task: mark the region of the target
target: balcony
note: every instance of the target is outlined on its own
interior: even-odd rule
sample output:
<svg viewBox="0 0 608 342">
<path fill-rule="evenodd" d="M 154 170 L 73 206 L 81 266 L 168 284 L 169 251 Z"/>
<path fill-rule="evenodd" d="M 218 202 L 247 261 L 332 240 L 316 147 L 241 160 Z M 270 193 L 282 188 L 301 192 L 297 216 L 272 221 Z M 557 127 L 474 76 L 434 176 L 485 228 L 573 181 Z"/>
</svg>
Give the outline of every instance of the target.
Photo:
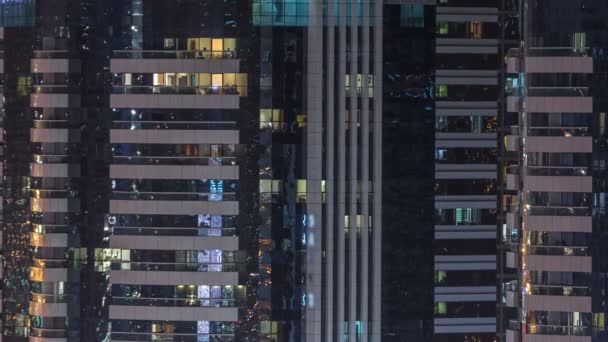
<svg viewBox="0 0 608 342">
<path fill-rule="evenodd" d="M 134 178 L 139 179 L 197 179 L 202 178 L 213 179 L 239 179 L 239 167 L 234 165 L 118 165 L 114 164 L 110 166 L 110 177 L 124 179 Z"/>
<path fill-rule="evenodd" d="M 528 270 L 533 271 L 562 272 L 591 272 L 592 268 L 592 258 L 589 256 L 579 256 L 557 255 L 526 255 L 525 260 L 526 266 Z"/>
<path fill-rule="evenodd" d="M 578 286 L 556 285 L 530 285 L 528 289 L 528 293 L 532 295 L 547 296 L 591 296 L 591 289 L 587 286 Z"/>
<path fill-rule="evenodd" d="M 524 216 L 524 220 L 527 230 L 532 231 L 557 232 L 592 232 L 592 217 L 588 215 L 586 216 Z"/>
<path fill-rule="evenodd" d="M 591 342 L 591 336 L 593 333 L 593 328 L 589 327 L 579 326 L 553 325 L 545 325 L 529 323 L 522 326 L 523 337 L 526 342 Z"/>
<path fill-rule="evenodd" d="M 526 248 L 528 255 L 549 255 L 572 256 L 590 256 L 591 254 L 590 248 L 586 246 L 561 246 L 539 245 L 527 245 Z"/>
<path fill-rule="evenodd" d="M 46 262 L 44 267 L 36 267 L 34 266 L 30 267 L 29 279 L 33 281 L 44 282 L 64 282 L 68 281 L 68 268 L 52 268 L 53 265 L 46 266 Z M 63 262 L 67 264 L 67 263 L 64 259 Z"/>
<path fill-rule="evenodd" d="M 505 135 L 506 143 L 505 143 L 507 151 L 519 151 L 520 142 L 519 141 L 519 136 L 517 135 L 507 135 L 506 137 Z"/>
<path fill-rule="evenodd" d="M 165 214 L 166 215 L 196 215 L 202 213 L 217 215 L 237 215 L 239 212 L 239 201 L 201 201 L 193 200 L 189 201 L 179 200 L 149 200 L 145 201 L 137 200 L 110 200 L 110 213 L 115 214 L 130 214 L 153 215 Z"/>
<path fill-rule="evenodd" d="M 131 226 L 112 226 L 113 237 L 124 235 L 151 236 L 192 236 L 205 237 L 209 236 L 218 237 L 235 237 L 237 233 L 237 229 L 232 227 L 212 228 L 182 227 L 153 227 Z"/>
<path fill-rule="evenodd" d="M 176 231 L 172 236 L 153 236 L 131 235 L 111 235 L 109 244 L 111 248 L 139 249 L 152 250 L 218 250 L 234 251 L 239 249 L 237 237 L 207 236 L 178 236 Z"/>
<path fill-rule="evenodd" d="M 161 144 L 239 144 L 239 134 L 238 130 L 212 130 L 194 129 L 190 127 L 185 129 L 137 129 L 137 123 L 131 123 L 131 128 L 127 129 L 111 129 L 110 134 L 110 142 L 115 143 L 150 144 L 148 143 Z"/>
<path fill-rule="evenodd" d="M 206 50 L 115 50 L 113 53 L 114 58 L 119 59 L 237 59 L 237 52 L 233 50 L 210 51 Z"/>
<path fill-rule="evenodd" d="M 78 300 L 78 296 L 74 295 L 67 295 L 51 294 L 31 293 L 30 297 L 30 301 L 38 303 L 73 303 Z"/>
<path fill-rule="evenodd" d="M 574 166 L 533 166 L 527 165 L 524 172 L 526 176 L 587 176 L 590 174 L 590 170 L 588 167 Z"/>
<path fill-rule="evenodd" d="M 197 193 L 175 192 L 145 192 L 123 191 L 113 191 L 111 195 L 112 200 L 163 200 L 194 201 L 236 201 L 237 199 L 236 193 L 232 192 L 224 192 L 220 194 L 216 193 Z"/>
<path fill-rule="evenodd" d="M 33 73 L 58 73 L 81 72 L 81 63 L 79 57 L 66 50 L 38 50 L 33 52 L 33 57 L 31 60 L 31 69 Z"/>
<path fill-rule="evenodd" d="M 529 47 L 524 50 L 517 48 L 513 48 L 508 51 L 507 57 L 523 57 L 521 56 L 530 57 L 583 57 L 590 56 L 590 49 L 587 47 L 582 48 L 566 47 Z"/>
<path fill-rule="evenodd" d="M 68 247 L 68 234 L 43 234 L 32 232 L 30 236 L 30 245 L 37 247 Z"/>
<path fill-rule="evenodd" d="M 237 299 L 233 298 L 221 299 L 207 298 L 203 299 L 197 298 L 155 298 L 133 297 L 124 297 L 112 296 L 111 303 L 115 305 L 144 306 L 167 307 L 214 307 L 218 308 L 223 307 L 239 307 L 245 305 L 246 303 L 245 299 Z"/>
<path fill-rule="evenodd" d="M 577 92 L 573 92 L 557 90 L 549 96 L 535 96 L 527 95 L 522 103 L 520 96 L 507 96 L 507 111 L 512 112 L 520 112 L 524 111 L 530 113 L 561 113 L 565 112 L 580 113 L 593 113 L 593 100 L 591 96 L 584 96 Z M 549 91 L 539 90 L 537 93 L 543 92 L 549 94 Z M 557 96 L 561 94 L 564 96 Z"/>
<path fill-rule="evenodd" d="M 125 332 L 111 331 L 111 341 L 164 341 L 197 342 L 202 340 L 217 341 L 222 341 L 226 340 L 230 341 L 235 339 L 233 334 L 197 334 L 175 333 L 159 333 L 137 332 Z"/>
<path fill-rule="evenodd" d="M 146 86 L 125 86 L 115 85 L 112 89 L 112 94 L 158 94 L 181 95 L 237 95 L 246 94 L 246 87 L 239 87 L 231 85 L 225 86 L 152 86 L 154 85 Z"/>
<path fill-rule="evenodd" d="M 591 216 L 593 210 L 587 206 L 535 206 L 525 205 L 525 216 Z"/>
<path fill-rule="evenodd" d="M 199 73 L 208 73 L 239 72 L 239 62 L 236 51 L 187 51 L 165 50 L 125 50 L 123 51 L 114 51 L 114 55 L 110 63 L 110 70 L 114 73 L 145 73 L 168 72 Z"/>
<path fill-rule="evenodd" d="M 176 157 L 168 156 L 112 156 L 112 164 L 119 165 L 186 165 L 209 166 L 221 166 L 236 165 L 237 160 L 236 157 L 208 157 L 180 156 Z"/>
<path fill-rule="evenodd" d="M 520 294 L 521 290 L 517 281 L 510 281 L 512 282 L 505 283 L 503 287 L 505 292 L 506 301 L 505 304 L 509 307 L 519 307 L 520 305 Z"/>
<path fill-rule="evenodd" d="M 241 272 L 245 271 L 245 265 L 241 263 L 230 263 L 226 262 L 220 263 L 207 263 L 161 262 L 129 262 L 111 261 L 111 270 L 124 271 L 140 271 L 163 272 Z"/>
<path fill-rule="evenodd" d="M 505 263 L 507 268 L 515 269 L 519 269 L 520 265 L 519 266 L 519 261 L 520 257 L 518 252 L 516 251 L 507 251 L 505 253 L 505 257 L 506 261 Z"/>
<path fill-rule="evenodd" d="M 197 320 L 225 322 L 236 322 L 239 320 L 238 307 L 192 307 L 188 306 L 184 307 L 160 307 L 142 306 L 120 305 L 111 304 L 109 307 L 109 319 L 132 320 L 169 321 L 192 321 L 195 317 Z"/>
<path fill-rule="evenodd" d="M 592 186 L 592 176 L 573 176 L 575 175 L 567 176 L 533 176 L 529 175 L 524 177 L 523 182 L 523 190 L 527 192 L 560 192 L 583 193 L 589 193 L 593 191 Z"/>
<path fill-rule="evenodd" d="M 519 176 L 520 175 L 516 174 L 509 173 L 508 175 L 507 173 L 506 186 L 507 190 L 518 190 L 519 186 Z"/>
<path fill-rule="evenodd" d="M 233 121 L 216 122 L 212 121 L 143 121 L 132 120 L 128 121 L 112 121 L 112 129 L 121 129 L 133 131 L 134 130 L 145 130 L 149 129 L 154 130 L 190 130 L 227 131 L 237 130 L 237 123 Z"/>
<path fill-rule="evenodd" d="M 177 286 L 185 284 L 203 284 L 213 286 L 225 286 L 238 284 L 238 272 L 245 272 L 244 264 L 227 263 L 219 264 L 201 264 L 195 263 L 188 265 L 184 263 L 144 263 L 112 262 L 104 262 L 98 269 L 98 271 L 105 272 L 109 272 L 111 281 L 114 284 L 151 285 L 173 285 Z"/>
<path fill-rule="evenodd" d="M 40 303 L 29 301 L 29 312 L 31 315 L 51 317 L 63 317 L 67 316 L 68 307 L 66 303 Z"/>
<path fill-rule="evenodd" d="M 110 103 L 112 108 L 146 108 L 169 109 L 239 109 L 239 96 L 245 96 L 244 89 L 240 89 L 231 86 L 225 87 L 178 87 L 156 86 L 118 86 L 113 89 L 114 93 L 110 97 Z"/>
<path fill-rule="evenodd" d="M 588 97 L 590 93 L 588 87 L 527 87 L 525 89 L 527 97 Z"/>
<path fill-rule="evenodd" d="M 511 320 L 506 331 L 506 342 L 521 342 L 520 333 L 520 328 L 521 324 L 519 321 Z"/>
</svg>

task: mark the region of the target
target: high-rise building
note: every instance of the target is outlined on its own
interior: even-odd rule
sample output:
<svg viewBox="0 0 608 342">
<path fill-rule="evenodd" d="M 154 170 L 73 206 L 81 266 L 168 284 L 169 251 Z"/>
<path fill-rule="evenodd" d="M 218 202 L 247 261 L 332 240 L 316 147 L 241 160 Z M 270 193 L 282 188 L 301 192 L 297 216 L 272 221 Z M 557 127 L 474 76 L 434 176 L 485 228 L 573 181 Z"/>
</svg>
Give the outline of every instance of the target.
<svg viewBox="0 0 608 342">
<path fill-rule="evenodd" d="M 607 147 L 606 114 L 608 110 L 606 82 L 608 30 L 603 20 L 608 14 L 608 4 L 604 1 L 550 1 L 528 0 L 521 3 L 521 48 L 510 50 L 505 60 L 509 77 L 505 80 L 507 112 L 514 113 L 518 120 L 511 128 L 505 142 L 506 150 L 516 156 L 506 172 L 505 212 L 506 220 L 502 233 L 506 249 L 504 267 L 515 271 L 517 278 L 503 284 L 505 304 L 514 310 L 504 314 L 512 319 L 506 327 L 505 341 L 605 341 L 608 337 L 605 331 L 608 258 L 606 239 L 606 167 Z"/>
<path fill-rule="evenodd" d="M 436 9 L 435 104 L 435 172 L 434 281 L 434 342 L 473 341 L 493 342 L 496 336 L 496 232 L 497 198 L 496 194 L 497 162 L 497 116 L 499 112 L 500 78 L 500 53 L 501 35 L 499 1 L 459 0 L 438 0 Z"/>
<path fill-rule="evenodd" d="M 434 162 L 434 123 L 433 98 L 435 42 L 435 6 L 406 1 L 385 1 L 384 16 L 383 83 L 383 224 L 382 260 L 388 261 L 382 263 L 382 341 L 390 342 L 415 341 L 430 341 L 433 333 L 433 206 Z"/>
<path fill-rule="evenodd" d="M 382 1 L 294 0 L 81 0 L 0 1 L 4 52 L 4 167 L 3 232 L 4 269 L 2 337 L 4 341 L 66 342 L 81 341 L 380 341 L 382 138 Z"/>
</svg>

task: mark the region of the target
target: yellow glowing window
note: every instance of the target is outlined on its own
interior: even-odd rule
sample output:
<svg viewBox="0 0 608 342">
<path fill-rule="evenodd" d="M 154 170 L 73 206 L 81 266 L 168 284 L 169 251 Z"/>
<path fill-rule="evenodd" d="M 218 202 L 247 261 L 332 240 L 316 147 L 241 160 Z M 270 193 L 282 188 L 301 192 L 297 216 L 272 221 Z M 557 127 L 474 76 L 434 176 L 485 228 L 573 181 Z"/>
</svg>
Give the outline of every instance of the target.
<svg viewBox="0 0 608 342">
<path fill-rule="evenodd" d="M 227 51 L 232 51 L 236 50 L 236 39 L 232 38 L 225 38 L 224 41 L 224 50 Z"/>
<path fill-rule="evenodd" d="M 303 114 L 298 114 L 296 120 L 297 118 L 297 122 L 298 128 L 305 127 L 307 123 L 307 116 Z"/>
<path fill-rule="evenodd" d="M 236 85 L 236 74 L 234 73 L 228 73 L 224 74 L 224 85 L 228 86 L 235 85 Z"/>
<path fill-rule="evenodd" d="M 482 38 L 483 28 L 482 23 L 480 22 L 471 22 L 470 25 L 470 32 L 472 36 L 472 38 L 477 39 L 478 39 Z"/>
<path fill-rule="evenodd" d="M 153 76 L 153 85 L 159 85 L 161 86 L 165 84 L 165 74 L 161 73 L 155 73 Z"/>
<path fill-rule="evenodd" d="M 305 180 L 298 180 L 297 183 L 297 192 L 300 193 L 306 193 L 307 189 L 307 181 Z"/>
<path fill-rule="evenodd" d="M 223 49 L 224 51 L 223 39 L 212 39 L 212 50 L 215 56 L 216 54 L 221 57 L 222 55 Z"/>
<path fill-rule="evenodd" d="M 194 51 L 199 50 L 199 40 L 195 38 L 191 38 L 187 40 L 187 50 L 190 51 Z"/>
<path fill-rule="evenodd" d="M 241 96 L 247 96 L 247 84 L 248 80 L 247 78 L 247 74 L 243 73 L 238 73 L 240 74 L 236 74 L 236 85 L 238 89 L 240 97 Z"/>
<path fill-rule="evenodd" d="M 207 73 L 200 73 L 198 78 L 199 86 L 203 87 L 207 87 L 211 85 L 211 74 Z"/>
<path fill-rule="evenodd" d="M 31 87 L 32 81 L 31 77 L 19 76 L 17 82 L 17 92 L 19 96 L 29 96 Z"/>
<path fill-rule="evenodd" d="M 260 109 L 260 123 L 266 123 L 272 121 L 272 110 L 270 109 Z"/>
<path fill-rule="evenodd" d="M 282 110 L 278 109 L 260 109 L 260 129 L 272 128 L 274 130 L 279 130 L 282 126 L 283 118 L 283 114 Z"/>
<path fill-rule="evenodd" d="M 223 74 L 212 74 L 211 77 L 211 85 L 215 87 L 221 87 L 223 84 Z"/>
<path fill-rule="evenodd" d="M 306 180 L 297 180 L 297 187 L 296 185 L 297 193 L 297 201 L 300 202 L 304 202 L 306 201 L 307 191 L 307 184 Z"/>
</svg>

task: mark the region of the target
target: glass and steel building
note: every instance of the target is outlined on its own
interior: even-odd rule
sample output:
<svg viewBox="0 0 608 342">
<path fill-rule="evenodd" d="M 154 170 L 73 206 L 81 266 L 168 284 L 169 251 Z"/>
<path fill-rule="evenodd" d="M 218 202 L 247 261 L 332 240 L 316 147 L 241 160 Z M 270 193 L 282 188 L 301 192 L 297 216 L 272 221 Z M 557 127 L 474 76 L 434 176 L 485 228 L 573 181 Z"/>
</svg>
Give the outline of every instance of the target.
<svg viewBox="0 0 608 342">
<path fill-rule="evenodd" d="M 607 29 L 599 20 L 608 14 L 608 4 L 603 1 L 546 1 L 530 0 L 521 2 L 521 43 L 519 48 L 510 50 L 505 60 L 508 76 L 505 87 L 508 92 L 506 99 L 507 110 L 518 118 L 504 141 L 506 151 L 517 156 L 505 172 L 508 205 L 504 205 L 506 219 L 502 234 L 506 249 L 504 267 L 515 271 L 518 277 L 502 285 L 506 305 L 513 308 L 507 315 L 512 319 L 505 328 L 504 341 L 606 341 L 606 270 L 607 272 L 605 195 L 606 191 L 606 69 Z"/>
<path fill-rule="evenodd" d="M 383 91 L 383 213 L 383 231 L 382 266 L 382 332 L 381 341 L 430 341 L 433 333 L 433 224 L 434 200 L 433 195 L 434 173 L 434 123 L 433 98 L 435 42 L 435 6 L 415 3 L 406 4 L 397 2 L 393 3 L 386 2 L 384 6 Z"/>
<path fill-rule="evenodd" d="M 75 341 L 380 341 L 382 148 L 382 1 L 234 0 L 103 0 L 1 1 L 4 46 L 3 171 L 3 340 L 44 342 Z"/>
</svg>

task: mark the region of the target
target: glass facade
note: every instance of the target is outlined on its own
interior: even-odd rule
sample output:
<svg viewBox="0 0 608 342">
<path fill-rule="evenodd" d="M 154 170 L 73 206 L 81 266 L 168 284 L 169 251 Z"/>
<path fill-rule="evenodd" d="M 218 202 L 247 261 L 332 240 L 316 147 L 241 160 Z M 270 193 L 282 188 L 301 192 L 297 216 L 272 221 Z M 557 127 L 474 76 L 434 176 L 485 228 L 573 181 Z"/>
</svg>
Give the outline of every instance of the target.
<svg viewBox="0 0 608 342">
<path fill-rule="evenodd" d="M 0 27 L 13 27 L 30 26 L 34 24 L 35 13 L 34 12 L 35 0 L 2 0 L 0 3 Z"/>
<path fill-rule="evenodd" d="M 433 308 L 433 236 L 434 122 L 433 117 L 434 49 L 435 6 L 384 4 L 384 26 L 383 125 L 383 240 L 382 297 L 382 341 L 428 341 L 432 338 Z"/>
</svg>

